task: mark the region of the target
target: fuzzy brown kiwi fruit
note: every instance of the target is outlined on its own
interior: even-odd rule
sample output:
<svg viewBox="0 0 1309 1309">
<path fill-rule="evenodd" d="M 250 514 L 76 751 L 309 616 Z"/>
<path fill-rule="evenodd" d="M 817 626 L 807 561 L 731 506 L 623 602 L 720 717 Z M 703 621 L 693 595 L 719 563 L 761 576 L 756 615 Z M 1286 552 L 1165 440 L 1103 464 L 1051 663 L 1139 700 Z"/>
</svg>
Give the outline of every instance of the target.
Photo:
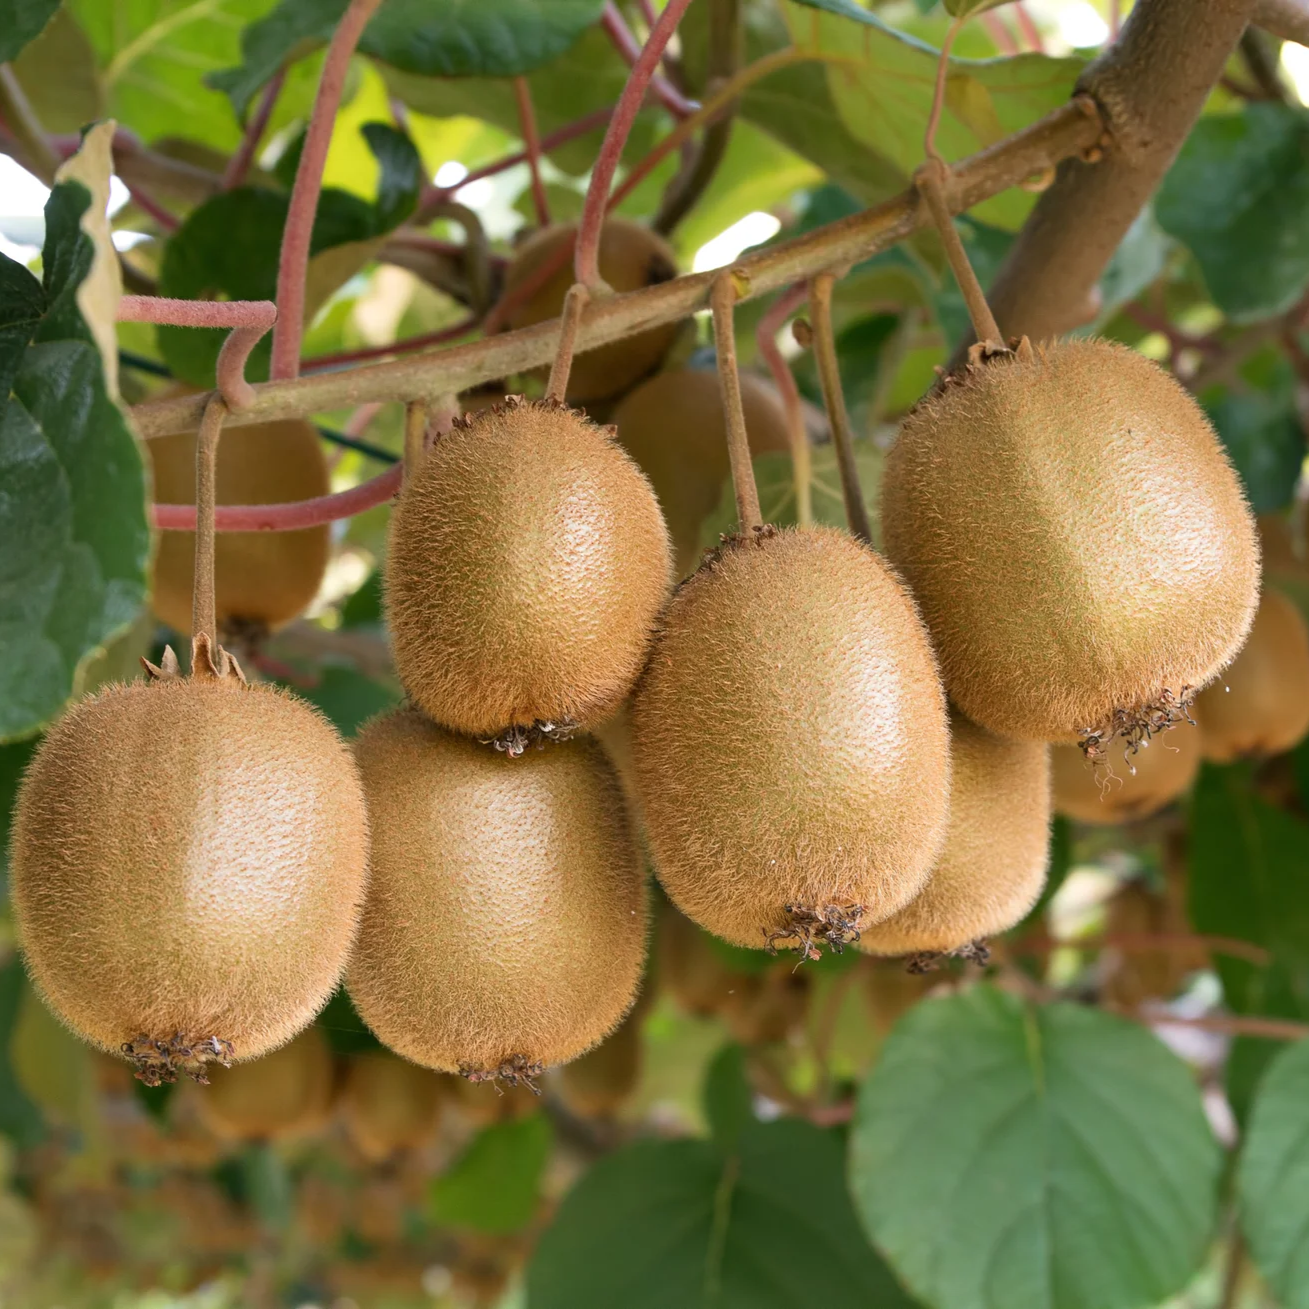
<svg viewBox="0 0 1309 1309">
<path fill-rule="evenodd" d="M 743 976 L 738 979 L 719 1012 L 734 1039 L 745 1045 L 773 1044 L 784 1041 L 803 1027 L 808 1014 L 812 980 L 809 974 L 798 970 L 789 961 L 757 973 Z"/>
<path fill-rule="evenodd" d="M 419 1148 L 432 1139 L 439 1122 L 444 1091 L 443 1079 L 429 1070 L 382 1051 L 367 1051 L 354 1054 L 348 1063 L 340 1106 L 347 1134 L 361 1154 L 371 1162 L 383 1162 L 398 1153 Z"/>
<path fill-rule="evenodd" d="M 303 701 L 268 684 L 246 685 L 234 676 L 181 678 L 169 659 L 157 680 L 111 685 L 74 706 L 50 729 L 24 777 L 14 816 L 10 889 L 28 968 L 44 1000 L 71 1029 L 102 1049 L 127 1055 L 145 1081 L 173 1080 L 179 1071 L 202 1077 L 207 1062 L 254 1058 L 281 1045 L 306 1026 L 337 985 L 357 930 L 366 879 L 367 827 L 361 784 L 350 754 L 325 718 Z"/>
<path fill-rule="evenodd" d="M 256 1060 L 211 1071 L 211 1084 L 197 1092 L 201 1120 L 215 1135 L 230 1140 L 269 1140 L 309 1134 L 321 1128 L 327 1120 L 334 1094 L 334 1071 L 331 1053 L 320 1029 L 312 1025 L 289 1043 Z"/>
<path fill-rule="evenodd" d="M 949 738 L 945 703 L 930 647 L 908 592 L 878 556 L 843 533 L 827 528 L 763 530 L 748 540 L 727 542 L 675 594 L 632 704 L 632 748 L 645 829 L 657 876 L 685 915 L 729 942 L 756 948 L 768 942 L 812 953 L 825 941 L 837 946 L 906 905 L 922 887 L 945 836 L 949 788 Z"/>
<path fill-rule="evenodd" d="M 219 628 L 236 636 L 260 635 L 289 623 L 315 599 L 321 585 L 330 555 L 330 526 L 326 525 L 287 532 L 225 532 L 217 534 L 215 548 L 215 590 Z M 329 473 L 320 438 L 311 424 L 299 418 L 226 429 L 218 450 L 216 500 L 219 505 L 280 503 L 314 498 L 330 492 Z M 195 533 L 162 531 L 152 571 L 152 606 L 157 616 L 179 633 L 191 634 Z M 194 504 L 196 475 L 195 433 L 181 433 L 146 441 L 152 464 L 155 500 L 160 503 Z"/>
<path fill-rule="evenodd" d="M 559 1070 L 558 1090 L 564 1102 L 573 1113 L 581 1117 L 602 1119 L 613 1118 L 634 1093 L 640 1079 L 643 1050 L 641 1017 L 633 1011 L 605 1041 Z"/>
<path fill-rule="evenodd" d="M 951 783 L 949 824 L 945 844 L 923 891 L 905 908 L 864 930 L 859 948 L 880 955 L 948 955 L 978 944 L 974 953 L 985 957 L 984 939 L 1009 929 L 1025 915 L 1040 894 L 1047 871 L 1051 801 L 1049 749 L 1045 744 L 1001 738 L 969 721 L 956 711 L 951 715 Z"/>
<path fill-rule="evenodd" d="M 675 565 L 679 578 L 694 569 L 700 557 L 700 525 L 718 505 L 729 470 L 727 438 L 717 371 L 682 367 L 663 372 L 637 386 L 624 398 L 613 415 L 618 440 L 649 477 L 662 508 L 675 548 Z M 790 450 L 785 414 L 780 397 L 771 383 L 749 373 L 740 374 L 742 407 L 752 455 Z"/>
<path fill-rule="evenodd" d="M 1032 740 L 1085 741 L 1091 749 L 1122 732 L 1134 740 L 1181 716 L 1181 705 L 1227 664 L 1243 644 L 1257 604 L 1259 556 L 1254 521 L 1233 468 L 1201 409 L 1176 380 L 1142 355 L 1105 340 L 1066 340 L 977 362 L 906 417 L 886 463 L 881 518 L 887 553 L 912 587 L 938 652 L 947 691 L 968 717 L 998 733 Z"/>
<path fill-rule="evenodd" d="M 436 723 L 481 740 L 597 723 L 617 708 L 638 674 L 671 581 L 670 545 L 656 498 L 640 469 L 607 434 L 576 411 L 546 402 L 519 402 L 481 413 L 439 438 L 409 482 L 392 516 L 384 593 L 397 671 L 411 697 Z"/>
<path fill-rule="evenodd" d="M 710 938 L 671 904 L 665 903 L 658 922 L 657 937 L 658 972 L 660 985 L 666 987 L 680 1009 L 697 1017 L 710 1017 L 721 1012 L 732 992 L 742 981 L 744 975 L 730 966 L 713 947 Z"/>
<path fill-rule="evenodd" d="M 575 355 L 567 387 L 567 399 L 582 404 L 620 394 L 657 367 L 670 350 L 678 331 L 678 323 L 660 325 Z M 658 235 L 642 225 L 623 218 L 609 218 L 602 227 L 599 246 L 599 271 L 603 280 L 617 292 L 634 291 L 671 280 L 677 276 L 676 257 L 671 247 Z M 575 224 L 548 227 L 532 235 L 516 250 L 505 274 L 504 290 L 506 295 L 535 274 L 565 246 L 571 250 L 576 240 Z M 514 330 L 558 317 L 574 277 L 573 261 L 570 256 L 540 288 L 508 314 L 505 326 Z"/>
<path fill-rule="evenodd" d="M 1273 755 L 1291 749 L 1309 732 L 1309 628 L 1292 600 L 1270 587 L 1264 591 L 1249 638 L 1234 662 L 1196 700 L 1195 715 L 1200 725 L 1201 752 L 1206 759 L 1222 763 L 1245 757 Z"/>
<path fill-rule="evenodd" d="M 1090 763 L 1077 746 L 1055 745 L 1051 751 L 1054 804 L 1055 811 L 1071 819 L 1096 824 L 1114 824 L 1146 817 L 1159 811 L 1189 789 L 1199 769 L 1201 758 L 1201 732 L 1196 726 L 1184 722 L 1160 734 L 1134 753 L 1121 738 L 1111 743 L 1102 762 Z"/>
<path fill-rule="evenodd" d="M 1109 902 L 1104 931 L 1111 942 L 1102 959 L 1105 969 L 1103 996 L 1115 1005 L 1132 1010 L 1150 1001 L 1173 999 L 1191 973 L 1209 964 L 1204 950 L 1188 946 L 1177 938 L 1156 949 L 1144 949 L 1130 937 L 1167 936 L 1178 938 L 1191 932 L 1182 907 L 1168 895 L 1156 893 L 1139 880 L 1124 884 Z"/>
<path fill-rule="evenodd" d="M 347 986 L 361 1016 L 383 1042 L 413 1063 L 478 1079 L 530 1082 L 543 1067 L 565 1063 L 604 1039 L 631 1007 L 639 985 L 646 945 L 646 900 L 641 867 L 616 781 L 599 745 L 590 739 L 556 743 L 515 760 L 442 730 L 413 711 L 401 709 L 372 720 L 355 743 L 374 828 L 370 891 Z"/>
</svg>

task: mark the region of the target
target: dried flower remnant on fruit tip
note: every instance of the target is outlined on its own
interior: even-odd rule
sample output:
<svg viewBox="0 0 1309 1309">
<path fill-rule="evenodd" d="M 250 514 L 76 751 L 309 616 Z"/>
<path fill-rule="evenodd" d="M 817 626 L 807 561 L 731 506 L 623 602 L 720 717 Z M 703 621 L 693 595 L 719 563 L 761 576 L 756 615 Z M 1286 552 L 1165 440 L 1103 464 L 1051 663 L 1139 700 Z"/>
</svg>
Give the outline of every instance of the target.
<svg viewBox="0 0 1309 1309">
<path fill-rule="evenodd" d="M 1107 752 L 1109 745 L 1120 736 L 1124 742 L 1124 752 L 1131 774 L 1136 773 L 1130 758 L 1148 746 L 1153 737 L 1170 730 L 1182 722 L 1195 725 L 1195 721 L 1190 712 L 1196 697 L 1196 688 L 1186 685 L 1176 694 L 1168 688 L 1161 690 L 1156 699 L 1132 709 L 1115 709 L 1106 721 L 1094 727 L 1078 729 L 1079 747 L 1088 763 L 1094 766 L 1109 766 Z"/>
<path fill-rule="evenodd" d="M 990 950 L 984 941 L 979 939 L 968 943 L 953 950 L 944 952 L 924 951 L 909 956 L 906 962 L 906 972 L 912 975 L 923 975 L 936 971 L 944 959 L 955 958 L 984 967 L 990 962 Z"/>
<path fill-rule="evenodd" d="M 135 1078 L 152 1087 L 176 1082 L 180 1073 L 202 1085 L 208 1085 L 207 1066 L 213 1062 L 229 1068 L 234 1055 L 232 1042 L 213 1036 L 192 1040 L 179 1033 L 167 1040 L 155 1040 L 143 1034 L 121 1046 L 121 1052 L 133 1066 Z"/>
<path fill-rule="evenodd" d="M 531 746 L 542 750 L 546 741 L 569 741 L 578 730 L 578 724 L 570 719 L 558 723 L 538 720 L 527 726 L 513 725 L 495 737 L 480 739 L 481 744 L 488 745 L 512 758 L 520 757 Z"/>
<path fill-rule="evenodd" d="M 499 1094 L 504 1094 L 500 1089 L 500 1083 L 512 1087 L 524 1086 L 538 1097 L 542 1093 L 535 1081 L 544 1074 L 545 1068 L 542 1061 L 531 1061 L 524 1055 L 514 1054 L 494 1069 L 484 1069 L 461 1065 L 460 1075 L 473 1084 L 491 1082 Z"/>
<path fill-rule="evenodd" d="M 215 649 L 206 635 L 202 634 L 192 641 L 192 675 L 233 681 L 245 686 L 247 680 L 236 658 L 220 646 Z M 159 665 L 155 664 L 142 656 L 141 663 L 151 680 L 168 681 L 185 677 L 172 646 L 166 646 Z"/>
<path fill-rule="evenodd" d="M 765 947 L 770 954 L 777 954 L 779 941 L 784 948 L 798 950 L 801 962 L 820 959 L 821 948 L 824 944 L 838 954 L 843 953 L 846 945 L 857 943 L 861 935 L 859 925 L 866 910 L 865 906 L 857 904 L 830 904 L 819 906 L 788 904 L 783 909 L 789 920 L 785 927 L 771 932 L 765 931 Z"/>
</svg>

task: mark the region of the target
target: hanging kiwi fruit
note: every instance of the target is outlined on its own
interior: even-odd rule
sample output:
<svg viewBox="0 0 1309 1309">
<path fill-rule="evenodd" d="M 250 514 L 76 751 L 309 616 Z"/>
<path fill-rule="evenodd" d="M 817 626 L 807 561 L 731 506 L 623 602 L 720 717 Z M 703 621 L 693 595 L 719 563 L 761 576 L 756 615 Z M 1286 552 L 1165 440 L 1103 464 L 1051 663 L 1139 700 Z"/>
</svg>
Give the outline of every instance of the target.
<svg viewBox="0 0 1309 1309">
<path fill-rule="evenodd" d="M 1309 628 L 1296 605 L 1280 591 L 1270 587 L 1264 590 L 1248 640 L 1236 659 L 1197 700 L 1194 713 L 1200 725 L 1200 747 L 1205 758 L 1222 764 L 1239 758 L 1268 756 L 1292 749 L 1309 731 Z"/>
<path fill-rule="evenodd" d="M 415 1064 L 476 1079 L 531 1083 L 543 1068 L 567 1062 L 598 1043 L 618 1024 L 636 997 L 645 957 L 647 915 L 643 875 L 616 779 L 599 745 L 590 739 L 558 742 L 515 760 L 441 728 L 404 707 L 373 720 L 359 733 L 356 749 L 373 822 L 371 886 L 347 986 L 358 1012 L 383 1043 Z"/>
<path fill-rule="evenodd" d="M 341 1114 L 349 1139 L 368 1161 L 380 1164 L 400 1153 L 423 1147 L 435 1134 L 439 1124 L 445 1087 L 440 1075 L 382 1050 L 354 1053 L 348 1062 L 341 1098 Z"/>
<path fill-rule="evenodd" d="M 969 721 L 956 711 L 951 715 L 951 777 L 950 814 L 945 845 L 921 894 L 891 917 L 864 929 L 859 948 L 873 954 L 914 956 L 911 965 L 917 971 L 929 969 L 939 955 L 956 955 L 986 961 L 986 940 L 1016 924 L 1035 903 L 1044 884 L 1048 861 L 1051 796 L 1049 750 L 1044 744 L 1003 739 Z"/>
<path fill-rule="evenodd" d="M 610 436 L 580 413 L 549 398 L 541 402 L 512 401 L 461 421 L 437 441 L 410 477 L 393 513 L 386 569 L 386 608 L 398 676 L 414 700 L 436 723 L 517 753 L 531 740 L 593 725 L 615 711 L 637 677 L 671 581 L 671 548 L 657 501 L 643 473 Z"/>
<path fill-rule="evenodd" d="M 236 662 L 214 642 L 214 458 L 225 407 L 212 399 L 202 423 L 192 669 L 184 677 L 171 648 L 146 681 L 109 685 L 74 706 L 52 726 L 33 758 L 16 801 L 11 856 L 11 896 L 30 975 L 46 1002 L 71 1029 L 100 1048 L 126 1056 L 146 1083 L 174 1080 L 182 1072 L 203 1081 L 208 1063 L 252 1059 L 283 1044 L 309 1023 L 342 975 L 359 920 L 366 876 L 367 822 L 359 777 L 349 751 L 319 711 L 279 687 L 246 683 Z"/>
<path fill-rule="evenodd" d="M 506 326 L 513 330 L 559 317 L 573 280 L 573 258 L 561 258 L 565 249 L 571 253 L 577 239 L 576 225 L 557 225 L 535 232 L 515 252 L 505 274 L 505 295 L 511 297 L 519 286 L 538 281 L 547 265 L 556 264 L 556 271 L 539 284 L 507 315 Z M 678 325 L 674 323 L 651 328 L 578 354 L 572 370 L 566 398 L 581 405 L 619 395 L 659 366 L 677 337 Z M 677 274 L 676 256 L 670 246 L 649 228 L 621 217 L 606 219 L 599 237 L 599 273 L 608 286 L 618 292 L 634 291 L 672 280 Z"/>
<path fill-rule="evenodd" d="M 291 621 L 308 607 L 319 592 L 330 556 L 330 526 L 325 525 L 284 532 L 223 532 L 215 548 L 215 595 L 219 630 L 232 640 L 257 641 Z M 216 502 L 220 505 L 252 505 L 299 501 L 326 495 L 330 490 L 329 471 L 318 433 L 308 421 L 297 419 L 233 427 L 221 441 L 217 473 Z M 156 615 L 177 632 L 191 636 L 195 538 L 194 532 L 161 532 L 151 574 L 151 603 Z M 195 496 L 195 433 L 178 433 L 145 442 L 151 463 L 155 500 L 161 503 L 193 504 Z"/>
<path fill-rule="evenodd" d="M 1058 813 L 1075 820 L 1095 824 L 1115 824 L 1152 816 L 1190 790 L 1201 764 L 1201 732 L 1195 725 L 1184 722 L 1135 745 L 1120 737 L 1109 744 L 1098 758 L 1090 761 L 1078 746 L 1060 744 L 1051 748 L 1054 807 Z"/>
</svg>

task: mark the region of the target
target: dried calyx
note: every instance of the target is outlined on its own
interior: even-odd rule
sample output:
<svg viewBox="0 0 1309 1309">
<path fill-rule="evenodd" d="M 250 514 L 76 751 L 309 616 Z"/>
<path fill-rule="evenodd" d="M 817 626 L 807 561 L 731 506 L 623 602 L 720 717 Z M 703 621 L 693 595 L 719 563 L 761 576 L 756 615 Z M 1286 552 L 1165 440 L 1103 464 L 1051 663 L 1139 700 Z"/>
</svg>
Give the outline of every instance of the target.
<svg viewBox="0 0 1309 1309">
<path fill-rule="evenodd" d="M 818 906 L 788 904 L 783 907 L 788 919 L 784 927 L 770 932 L 764 929 L 765 947 L 770 954 L 777 954 L 779 943 L 784 948 L 799 951 L 802 961 L 820 959 L 823 945 L 840 955 L 846 946 L 857 943 L 860 938 L 859 925 L 866 911 L 865 906 L 858 904 L 829 904 Z"/>
<path fill-rule="evenodd" d="M 545 1068 L 543 1062 L 530 1060 L 522 1054 L 513 1054 L 494 1069 L 484 1069 L 465 1066 L 460 1068 L 460 1075 L 473 1084 L 492 1082 L 498 1089 L 501 1083 L 512 1088 L 522 1086 L 539 1096 L 541 1092 L 535 1081 L 543 1075 Z"/>
</svg>

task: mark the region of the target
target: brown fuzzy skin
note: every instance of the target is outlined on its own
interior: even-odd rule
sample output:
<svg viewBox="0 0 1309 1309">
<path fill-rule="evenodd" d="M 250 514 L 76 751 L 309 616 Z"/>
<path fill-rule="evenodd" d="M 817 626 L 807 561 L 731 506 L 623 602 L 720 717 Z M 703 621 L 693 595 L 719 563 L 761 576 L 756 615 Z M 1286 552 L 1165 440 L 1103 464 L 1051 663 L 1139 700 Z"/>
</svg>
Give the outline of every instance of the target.
<svg viewBox="0 0 1309 1309">
<path fill-rule="evenodd" d="M 731 968 L 712 947 L 704 932 L 672 905 L 666 903 L 659 916 L 656 937 L 659 985 L 670 993 L 680 1009 L 695 1016 L 710 1017 L 720 1012 L 745 975 Z"/>
<path fill-rule="evenodd" d="M 575 355 L 566 393 L 570 402 L 583 403 L 619 395 L 657 367 L 670 350 L 680 326 L 674 323 L 656 327 Z M 598 262 L 601 278 L 617 292 L 634 291 L 672 280 L 677 274 L 676 254 L 662 238 L 643 225 L 623 218 L 608 218 L 601 231 Z M 507 294 L 532 275 L 566 243 L 571 249 L 576 239 L 576 225 L 558 225 L 535 232 L 515 252 L 505 274 L 504 290 Z M 549 280 L 526 301 L 510 311 L 505 325 L 513 330 L 557 318 L 574 279 L 574 264 L 570 257 Z"/>
<path fill-rule="evenodd" d="M 548 1066 L 565 1063 L 604 1039 L 631 1007 L 639 986 L 646 948 L 646 904 L 642 870 L 616 780 L 598 744 L 588 739 L 552 743 L 515 760 L 443 730 L 403 708 L 369 722 L 355 743 L 374 827 L 371 888 L 347 986 L 362 1017 L 385 1044 L 412 1062 L 447 1072 L 493 1072 L 514 1056 Z"/>
<path fill-rule="evenodd" d="M 1292 601 L 1277 591 L 1268 588 L 1263 594 L 1249 638 L 1237 658 L 1197 700 L 1194 714 L 1201 727 L 1201 751 L 1205 758 L 1222 764 L 1240 758 L 1273 755 L 1293 748 L 1309 731 L 1309 627 Z"/>
<path fill-rule="evenodd" d="M 670 585 L 671 563 L 669 539 L 654 494 L 640 469 L 605 433 L 574 410 L 528 401 L 483 413 L 439 439 L 412 478 L 393 513 L 386 569 L 386 605 L 397 671 L 411 697 L 436 723 L 481 740 L 536 723 L 588 725 L 609 715 L 624 698 L 639 672 Z"/>
<path fill-rule="evenodd" d="M 788 960 L 762 972 L 740 977 L 722 1006 L 720 1014 L 733 1038 L 744 1045 L 767 1045 L 785 1041 L 802 1028 L 808 1016 L 812 981 L 810 973 L 797 968 Z"/>
<path fill-rule="evenodd" d="M 270 1140 L 310 1134 L 326 1124 L 334 1096 L 334 1069 L 331 1053 L 320 1029 L 312 1025 L 288 1044 L 256 1060 L 229 1068 L 218 1067 L 210 1072 L 211 1085 L 195 1089 L 201 1120 L 215 1135 L 228 1140 Z"/>
<path fill-rule="evenodd" d="M 661 373 L 637 386 L 623 399 L 614 414 L 618 440 L 649 477 L 658 498 L 675 547 L 677 576 L 681 577 L 694 570 L 701 556 L 700 533 L 701 523 L 718 506 L 729 471 L 727 438 L 717 371 L 682 367 Z M 785 414 L 779 395 L 770 382 L 749 373 L 740 374 L 743 412 L 752 455 L 790 450 Z"/>
<path fill-rule="evenodd" d="M 882 526 L 887 553 L 912 587 L 937 649 L 947 690 L 968 717 L 1002 735 L 1062 742 L 1108 724 L 1117 709 L 1133 716 L 1168 692 L 1175 697 L 1201 689 L 1241 648 L 1257 604 L 1259 555 L 1254 522 L 1234 470 L 1204 415 L 1189 394 L 1156 363 L 1106 340 L 1068 340 L 1042 347 L 1033 358 L 1001 355 L 946 386 L 908 415 L 887 461 L 882 496 Z"/>
<path fill-rule="evenodd" d="M 632 1014 L 600 1045 L 564 1067 L 559 1074 L 558 1087 L 562 1100 L 573 1113 L 584 1118 L 605 1119 L 614 1117 L 635 1092 L 642 1071 L 643 1048 L 641 1023 Z"/>
<path fill-rule="evenodd" d="M 109 686 L 73 707 L 51 728 L 26 774 L 15 809 L 10 889 L 30 975 L 55 1014 L 83 1038 L 113 1053 L 142 1035 L 155 1039 L 214 1037 L 231 1042 L 235 1059 L 252 1059 L 284 1043 L 308 1024 L 338 983 L 356 934 L 366 883 L 368 829 L 360 780 L 349 752 L 323 715 L 294 696 L 273 686 L 206 679 L 179 678 Z"/>
<path fill-rule="evenodd" d="M 351 1056 L 341 1099 L 341 1114 L 348 1136 L 362 1155 L 371 1162 L 381 1163 L 401 1152 L 416 1149 L 428 1143 L 438 1128 L 445 1091 L 443 1080 L 435 1073 L 383 1051 L 366 1051 Z"/>
<path fill-rule="evenodd" d="M 289 532 L 224 532 L 216 535 L 215 582 L 217 617 L 221 628 L 275 630 L 298 616 L 318 594 L 330 555 L 330 525 Z M 219 443 L 215 502 L 220 505 L 251 505 L 305 500 L 330 493 L 330 477 L 320 438 L 311 424 L 302 420 L 285 420 L 226 429 Z M 179 633 L 191 634 L 195 533 L 162 531 L 152 573 L 152 607 L 159 618 Z M 151 458 L 156 503 L 194 504 L 196 476 L 194 432 L 156 438 L 145 443 Z"/>
<path fill-rule="evenodd" d="M 1116 824 L 1153 815 L 1187 791 L 1196 777 L 1201 761 L 1201 731 L 1194 725 L 1184 722 L 1153 738 L 1148 746 L 1129 756 L 1122 740 L 1112 743 L 1106 763 L 1091 765 L 1077 746 L 1054 746 L 1051 752 L 1054 804 L 1056 812 L 1073 819 L 1094 824 Z"/>
<path fill-rule="evenodd" d="M 632 704 L 633 761 L 653 864 L 665 889 L 684 914 L 727 941 L 757 948 L 792 921 L 784 906 L 862 905 L 864 926 L 888 917 L 919 893 L 945 836 L 949 788 L 949 740 L 944 697 L 925 633 L 906 589 L 875 553 L 835 529 L 791 529 L 728 545 L 678 589 Z"/>
<path fill-rule="evenodd" d="M 922 893 L 894 916 L 865 930 L 858 946 L 872 955 L 946 953 L 1005 931 L 1023 918 L 1039 896 L 1047 872 L 1051 802 L 1049 749 L 1043 744 L 1002 739 L 955 713 L 951 718 L 951 789 L 949 826 L 944 848 Z"/>
</svg>

